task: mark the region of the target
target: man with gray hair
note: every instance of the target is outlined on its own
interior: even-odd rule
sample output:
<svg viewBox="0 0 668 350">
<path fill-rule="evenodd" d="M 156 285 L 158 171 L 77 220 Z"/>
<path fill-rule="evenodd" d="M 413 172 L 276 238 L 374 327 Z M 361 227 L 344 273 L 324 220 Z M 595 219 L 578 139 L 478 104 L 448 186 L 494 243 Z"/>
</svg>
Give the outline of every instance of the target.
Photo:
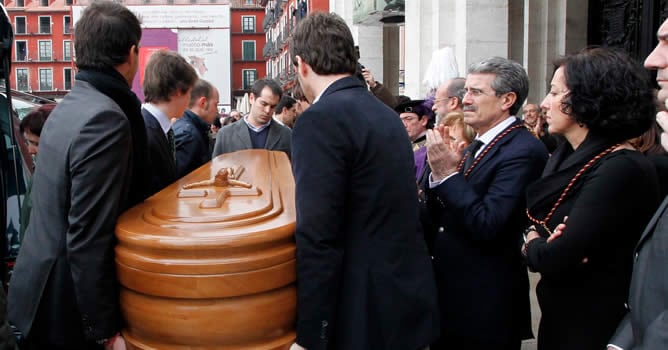
<svg viewBox="0 0 668 350">
<path fill-rule="evenodd" d="M 463 106 L 464 88 L 466 80 L 467 79 L 460 77 L 449 80 L 440 85 L 435 94 L 434 103 L 431 110 L 436 114 L 436 120 L 435 125 L 439 124 L 440 120 L 449 113 L 455 111 L 462 110 Z"/>
<path fill-rule="evenodd" d="M 492 349 L 519 350 L 523 339 L 532 337 L 531 329 L 528 275 L 518 248 L 527 220 L 525 214 L 525 191 L 528 184 L 540 177 L 548 156 L 546 149 L 523 125 L 515 116 L 527 96 L 529 87 L 527 75 L 521 65 L 508 59 L 493 57 L 471 66 L 465 82 L 465 94 L 463 99 L 464 121 L 477 132 L 476 140 L 462 154 L 449 143 L 449 129 L 440 125 L 427 132 L 428 159 L 431 169 L 427 192 L 428 209 L 438 229 L 433 244 L 433 260 L 436 274 L 441 322 L 441 338 L 431 349 Z"/>
</svg>

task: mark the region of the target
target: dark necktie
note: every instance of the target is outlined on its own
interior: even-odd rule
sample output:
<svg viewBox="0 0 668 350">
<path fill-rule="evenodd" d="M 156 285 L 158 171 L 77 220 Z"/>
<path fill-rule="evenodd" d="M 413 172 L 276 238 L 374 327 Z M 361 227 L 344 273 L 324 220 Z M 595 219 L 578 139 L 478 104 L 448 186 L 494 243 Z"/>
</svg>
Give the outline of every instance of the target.
<svg viewBox="0 0 668 350">
<path fill-rule="evenodd" d="M 170 149 L 174 162 L 176 162 L 175 149 L 175 136 L 174 132 L 172 128 L 170 128 L 167 133 L 167 136 L 170 147 Z"/>
<path fill-rule="evenodd" d="M 469 168 L 473 163 L 475 159 L 475 155 L 476 153 L 484 143 L 477 139 L 473 141 L 469 147 L 469 150 L 467 154 L 467 157 L 464 164 L 463 170 L 465 171 L 469 169 Z"/>
</svg>

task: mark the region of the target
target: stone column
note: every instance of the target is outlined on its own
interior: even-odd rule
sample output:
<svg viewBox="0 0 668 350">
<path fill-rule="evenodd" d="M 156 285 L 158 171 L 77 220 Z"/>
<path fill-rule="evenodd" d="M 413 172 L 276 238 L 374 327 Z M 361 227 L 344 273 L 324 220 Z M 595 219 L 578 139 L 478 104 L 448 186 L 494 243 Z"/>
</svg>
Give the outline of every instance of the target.
<svg viewBox="0 0 668 350">
<path fill-rule="evenodd" d="M 382 28 L 383 34 L 382 47 L 383 57 L 383 74 L 384 80 L 382 80 L 383 84 L 395 95 L 398 94 L 399 88 L 400 50 L 400 42 L 399 27 L 395 25 L 396 26 L 387 26 Z"/>
</svg>

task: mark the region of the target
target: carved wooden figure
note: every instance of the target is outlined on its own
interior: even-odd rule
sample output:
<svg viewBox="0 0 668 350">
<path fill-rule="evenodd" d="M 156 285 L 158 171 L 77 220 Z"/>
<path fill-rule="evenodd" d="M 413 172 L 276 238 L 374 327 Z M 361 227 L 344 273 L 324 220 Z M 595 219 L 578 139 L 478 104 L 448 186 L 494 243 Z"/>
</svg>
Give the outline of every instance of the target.
<svg viewBox="0 0 668 350">
<path fill-rule="evenodd" d="M 294 328 L 296 307 L 294 230 L 295 226 L 294 183 L 288 158 L 283 152 L 260 150 L 246 150 L 220 156 L 123 214 L 119 220 L 116 230 L 119 243 L 116 248 L 117 271 L 121 287 L 121 307 L 128 326 L 123 333 L 130 348 L 170 350 L 183 349 L 288 349 L 295 338 Z"/>
</svg>

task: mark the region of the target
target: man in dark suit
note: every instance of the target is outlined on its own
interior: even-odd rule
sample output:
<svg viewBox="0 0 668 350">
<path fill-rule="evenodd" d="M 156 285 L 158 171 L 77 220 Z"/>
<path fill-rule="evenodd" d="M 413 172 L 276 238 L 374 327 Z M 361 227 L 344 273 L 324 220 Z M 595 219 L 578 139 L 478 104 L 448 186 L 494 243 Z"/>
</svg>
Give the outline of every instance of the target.
<svg viewBox="0 0 668 350">
<path fill-rule="evenodd" d="M 124 348 L 124 340 L 118 335 L 122 325 L 114 258 L 114 227 L 120 213 L 141 199 L 132 193 L 144 187 L 146 135 L 140 111 L 140 102 L 130 88 L 138 66 L 138 47 L 141 36 L 140 23 L 134 14 L 120 4 L 98 0 L 87 7 L 75 27 L 75 43 L 78 71 L 74 88 L 54 110 L 45 124 L 40 139 L 40 165 L 36 168 L 32 194 L 33 206 L 31 218 L 15 267 L 8 298 L 9 319 L 27 338 L 27 349 L 73 349 Z"/>
<path fill-rule="evenodd" d="M 178 179 L 177 175 L 175 134 L 172 128 L 172 119 L 181 118 L 189 103 L 192 88 L 198 79 L 195 69 L 181 56 L 175 52 L 162 50 L 152 54 L 145 68 L 143 87 L 146 102 L 142 107 L 142 114 L 146 127 L 148 142 L 148 148 L 151 171 L 151 180 L 146 192 L 146 198 L 151 196 Z"/>
<path fill-rule="evenodd" d="M 311 350 L 422 349 L 438 336 L 438 323 L 435 283 L 429 256 L 420 230 L 412 152 L 406 131 L 396 114 L 367 91 L 362 82 L 354 76 L 356 64 L 353 38 L 344 21 L 337 14 L 314 13 L 301 21 L 293 34 L 290 45 L 292 61 L 296 66 L 297 76 L 307 99 L 313 103 L 297 120 L 293 133 L 293 171 L 296 183 L 297 305 L 297 343 L 293 347 Z"/>
<path fill-rule="evenodd" d="M 219 92 L 212 84 L 200 78 L 195 84 L 192 90 L 190 99 L 189 108 L 184 113 L 182 117 L 173 124 L 173 128 L 175 136 L 177 178 L 181 178 L 206 163 L 211 160 L 211 155 L 209 137 L 210 126 L 218 116 L 217 106 L 219 99 Z"/>
<path fill-rule="evenodd" d="M 247 149 L 266 149 L 286 152 L 289 157 L 291 153 L 291 129 L 273 120 L 273 115 L 282 95 L 282 91 L 278 83 L 271 79 L 262 79 L 257 81 L 252 85 L 250 97 L 251 109 L 248 115 L 237 122 L 220 129 L 217 135 L 212 157 L 222 154 Z"/>
<path fill-rule="evenodd" d="M 662 349 L 668 348 L 668 279 L 665 272 L 668 267 L 668 203 L 667 196 L 643 233 L 635 249 L 633 271 L 627 307 L 629 311 L 618 327 L 617 331 L 610 341 L 608 349 L 625 350 L 639 350 Z M 645 61 L 645 68 L 657 70 L 657 81 L 660 87 L 657 98 L 660 102 L 665 104 L 668 97 L 668 20 L 661 25 L 658 31 L 658 45 Z M 668 151 L 668 112 L 662 111 L 657 114 L 657 120 L 664 130 L 661 136 L 663 147 Z"/>
<path fill-rule="evenodd" d="M 525 190 L 528 184 L 540 177 L 548 156 L 546 149 L 514 116 L 520 108 L 528 93 L 528 78 L 522 66 L 515 62 L 501 58 L 490 58 L 472 66 L 466 79 L 464 100 L 465 122 L 477 132 L 476 138 L 465 152 L 463 162 L 461 153 L 450 147 L 448 128 L 440 126 L 427 132 L 427 153 L 431 172 L 427 200 L 432 219 L 438 229 L 433 244 L 433 259 L 437 280 L 441 321 L 441 339 L 432 349 L 520 349 L 522 339 L 531 337 L 529 290 L 527 271 L 518 248 L 526 222 L 525 211 Z"/>
</svg>

